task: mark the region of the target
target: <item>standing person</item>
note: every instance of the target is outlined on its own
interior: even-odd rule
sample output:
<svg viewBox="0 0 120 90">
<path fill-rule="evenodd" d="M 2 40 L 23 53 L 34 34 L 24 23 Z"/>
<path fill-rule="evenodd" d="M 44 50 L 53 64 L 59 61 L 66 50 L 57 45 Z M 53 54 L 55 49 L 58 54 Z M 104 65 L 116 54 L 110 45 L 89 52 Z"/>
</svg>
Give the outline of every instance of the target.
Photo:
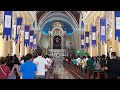
<svg viewBox="0 0 120 90">
<path fill-rule="evenodd" d="M 107 63 L 108 71 L 108 79 L 116 79 L 118 78 L 116 77 L 120 75 L 120 62 L 117 58 L 116 60 L 116 52 L 112 52 L 111 55 L 111 59 L 107 61 L 109 62 Z"/>
<path fill-rule="evenodd" d="M 33 60 L 33 64 L 34 62 L 37 66 L 37 70 L 36 79 L 44 79 L 45 77 L 45 69 L 48 69 L 48 65 L 46 64 L 48 64 L 45 58 L 42 57 L 42 50 L 39 50 L 38 53 L 38 57 Z"/>
<path fill-rule="evenodd" d="M 20 65 L 20 62 L 16 54 L 15 54 L 13 58 L 14 59 L 14 63 Z"/>
<path fill-rule="evenodd" d="M 81 61 L 82 71 L 82 75 L 83 79 L 85 79 L 85 75 L 86 63 L 86 56 L 83 56 L 83 59 Z"/>
<path fill-rule="evenodd" d="M 7 60 L 7 62 L 6 62 L 6 66 L 8 66 L 10 68 L 11 71 L 14 66 L 14 63 L 13 63 L 13 56 L 11 56 L 9 57 L 9 60 Z M 16 79 L 16 71 L 14 70 L 13 74 L 12 74 L 12 76 L 9 77 L 9 79 Z M 8 59 L 6 58 L 6 59 Z"/>
<path fill-rule="evenodd" d="M 76 65 L 77 65 L 76 57 L 74 57 L 73 60 L 73 64 Z"/>
<path fill-rule="evenodd" d="M 48 69 L 51 65 L 52 61 L 49 57 L 50 56 L 46 55 L 46 59 L 48 64 Z"/>
<path fill-rule="evenodd" d="M 101 70 L 104 71 L 105 71 L 106 63 L 105 55 L 102 55 L 102 59 L 101 57 L 100 62 Z"/>
<path fill-rule="evenodd" d="M 88 60 L 86 61 L 87 65 L 87 68 L 89 72 L 89 75 L 90 77 L 93 73 L 94 69 L 94 64 L 93 66 L 94 62 L 90 57 L 91 56 L 88 56 Z"/>
<path fill-rule="evenodd" d="M 24 55 L 23 57 L 21 57 L 20 65 L 21 64 L 22 64 L 26 62 L 26 59 Z"/>
<path fill-rule="evenodd" d="M 16 54 L 13 56 L 13 60 L 14 64 L 16 64 L 20 66 L 20 62 Z M 16 79 L 20 79 L 20 77 L 17 72 L 15 68 L 16 74 Z"/>
<path fill-rule="evenodd" d="M 35 79 L 35 77 L 37 70 L 36 63 L 35 65 L 32 61 L 32 54 L 27 54 L 26 57 L 26 62 L 20 66 L 20 70 L 19 72 L 19 67 L 17 64 L 16 67 L 17 71 L 20 77 L 22 74 L 22 79 Z"/>
<path fill-rule="evenodd" d="M 75 60 L 77 61 L 77 65 L 80 65 L 80 61 L 81 59 L 79 55 L 78 58 Z"/>
<path fill-rule="evenodd" d="M 10 76 L 12 76 L 15 68 L 14 66 L 12 69 L 11 71 L 10 69 L 7 65 L 6 67 L 6 58 L 2 57 L 1 56 L 0 63 L 0 79 L 9 79 Z"/>
</svg>

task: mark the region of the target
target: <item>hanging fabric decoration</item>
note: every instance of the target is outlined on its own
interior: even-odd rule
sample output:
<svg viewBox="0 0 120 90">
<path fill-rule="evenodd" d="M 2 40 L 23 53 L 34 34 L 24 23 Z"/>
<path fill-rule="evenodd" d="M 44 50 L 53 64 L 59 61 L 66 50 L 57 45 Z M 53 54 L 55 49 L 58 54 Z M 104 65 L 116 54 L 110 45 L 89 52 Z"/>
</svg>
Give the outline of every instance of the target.
<svg viewBox="0 0 120 90">
<path fill-rule="evenodd" d="M 6 40 L 8 40 L 9 35 L 11 40 L 12 38 L 12 11 L 4 11 L 4 22 L 3 35 L 3 40 L 6 34 Z"/>
<path fill-rule="evenodd" d="M 37 35 L 35 33 L 33 36 L 33 48 L 36 49 L 37 49 L 37 45 L 36 40 Z"/>
<path fill-rule="evenodd" d="M 29 46 L 29 26 L 27 25 L 25 26 L 24 35 L 24 44 L 26 47 Z"/>
<path fill-rule="evenodd" d="M 81 35 L 81 49 L 85 48 L 84 47 L 84 35 L 85 34 Z"/>
<path fill-rule="evenodd" d="M 23 20 L 20 16 L 18 19 L 17 17 L 17 21 L 16 30 L 16 35 L 15 39 L 16 45 L 18 40 L 20 29 L 21 29 L 22 21 Z"/>
<path fill-rule="evenodd" d="M 106 19 L 105 18 L 101 18 L 100 21 L 100 39 L 102 43 L 102 44 L 106 42 Z"/>
<path fill-rule="evenodd" d="M 87 31 L 85 32 L 86 40 L 86 47 L 89 47 L 89 32 Z"/>
<path fill-rule="evenodd" d="M 30 47 L 34 46 L 33 45 L 33 37 L 34 31 L 30 31 Z"/>
<path fill-rule="evenodd" d="M 92 26 L 92 45 L 95 46 L 96 44 L 96 26 Z"/>
<path fill-rule="evenodd" d="M 117 36 L 118 38 L 119 43 L 120 41 L 120 11 L 115 11 L 115 41 Z"/>
</svg>

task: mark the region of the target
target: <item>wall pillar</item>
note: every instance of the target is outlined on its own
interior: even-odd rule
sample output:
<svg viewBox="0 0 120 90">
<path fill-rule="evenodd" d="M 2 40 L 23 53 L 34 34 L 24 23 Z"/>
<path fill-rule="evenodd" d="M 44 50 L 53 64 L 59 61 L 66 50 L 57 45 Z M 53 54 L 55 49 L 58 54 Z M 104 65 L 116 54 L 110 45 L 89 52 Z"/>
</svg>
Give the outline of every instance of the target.
<svg viewBox="0 0 120 90">
<path fill-rule="evenodd" d="M 115 47 L 117 47 L 116 43 L 117 45 L 117 40 L 115 40 L 115 23 L 114 16 L 115 18 L 114 13 L 114 11 L 112 11 L 112 51 L 115 52 L 116 52 L 118 48 Z"/>
<path fill-rule="evenodd" d="M 0 43 L 1 41 L 0 48 L 0 56 L 3 57 L 1 56 L 6 57 L 7 55 L 6 48 L 7 46 L 6 35 L 3 40 L 2 35 L 0 35 Z"/>
<path fill-rule="evenodd" d="M 21 37 L 20 46 L 20 56 L 21 58 L 24 54 L 25 56 L 25 52 L 24 39 L 24 33 L 21 33 Z"/>
</svg>

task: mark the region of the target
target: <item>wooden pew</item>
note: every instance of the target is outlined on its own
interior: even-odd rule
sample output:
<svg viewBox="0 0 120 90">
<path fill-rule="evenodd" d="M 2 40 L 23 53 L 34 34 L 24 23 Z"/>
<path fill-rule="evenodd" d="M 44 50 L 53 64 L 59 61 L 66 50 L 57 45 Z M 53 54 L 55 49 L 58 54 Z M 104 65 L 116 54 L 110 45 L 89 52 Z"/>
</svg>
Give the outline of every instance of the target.
<svg viewBox="0 0 120 90">
<path fill-rule="evenodd" d="M 108 77 L 107 73 L 101 72 L 102 71 L 97 71 L 97 79 L 108 79 Z"/>
</svg>

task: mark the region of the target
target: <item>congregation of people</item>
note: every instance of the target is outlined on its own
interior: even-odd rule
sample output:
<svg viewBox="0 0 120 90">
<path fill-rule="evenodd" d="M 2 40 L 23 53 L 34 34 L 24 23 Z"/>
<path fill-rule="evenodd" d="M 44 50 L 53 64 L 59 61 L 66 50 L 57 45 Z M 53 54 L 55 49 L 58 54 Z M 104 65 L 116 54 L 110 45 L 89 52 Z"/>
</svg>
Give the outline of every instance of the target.
<svg viewBox="0 0 120 90">
<path fill-rule="evenodd" d="M 118 79 L 116 78 L 120 77 L 120 58 L 116 56 L 116 52 L 112 52 L 111 55 L 111 57 L 103 55 L 101 56 L 93 57 L 87 56 L 83 56 L 79 57 L 81 56 L 75 57 L 64 57 L 64 60 L 68 63 L 72 63 L 72 64 L 77 66 L 81 66 L 81 71 L 82 75 L 81 75 L 84 80 L 85 78 L 85 70 L 86 68 L 89 72 L 89 75 L 91 75 L 95 72 L 93 71 L 99 71 L 107 75 L 107 79 Z"/>
<path fill-rule="evenodd" d="M 33 54 L 28 54 L 25 56 L 21 57 L 20 61 L 19 59 L 16 55 L 12 56 L 2 57 L 0 59 L 0 79 L 45 79 L 47 75 L 49 68 L 53 67 L 52 66 L 53 61 L 47 54 L 44 58 L 43 55 L 43 54 L 41 50 L 40 50 L 37 52 L 37 56 L 31 55 Z"/>
</svg>

